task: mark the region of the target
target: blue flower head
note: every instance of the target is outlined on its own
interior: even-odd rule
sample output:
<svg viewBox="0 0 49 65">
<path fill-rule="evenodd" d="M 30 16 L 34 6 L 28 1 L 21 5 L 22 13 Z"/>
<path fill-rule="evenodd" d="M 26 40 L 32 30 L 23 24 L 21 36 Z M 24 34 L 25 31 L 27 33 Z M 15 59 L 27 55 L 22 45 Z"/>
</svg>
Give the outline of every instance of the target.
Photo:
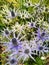
<svg viewBox="0 0 49 65">
<path fill-rule="evenodd" d="M 42 32 L 40 28 L 38 28 L 37 33 L 36 33 L 38 41 L 41 40 L 44 42 L 44 41 L 49 40 L 49 34 L 45 31 L 47 30 L 42 30 Z"/>
<path fill-rule="evenodd" d="M 13 56 L 14 57 L 11 57 L 9 58 L 7 63 L 4 65 L 17 65 L 18 63 L 18 62 L 17 58 Z"/>
<path fill-rule="evenodd" d="M 16 30 L 14 32 L 12 29 L 13 34 L 13 38 L 11 39 L 10 40 L 8 36 L 9 42 L 6 42 L 2 45 L 7 47 L 5 51 L 3 52 L 7 52 L 12 51 L 12 54 L 10 56 L 17 54 L 19 49 L 21 49 L 22 45 L 22 41 L 20 40 L 24 37 L 19 38 L 19 37 L 21 34 L 22 29 L 17 36 L 16 38 L 15 34 Z"/>
<path fill-rule="evenodd" d="M 42 52 L 43 57 L 45 52 L 46 53 L 49 52 L 49 48 L 46 46 L 42 44 L 38 43 L 35 49 L 33 49 L 37 51 L 35 52 L 39 52 L 39 56 L 40 56 Z"/>
</svg>

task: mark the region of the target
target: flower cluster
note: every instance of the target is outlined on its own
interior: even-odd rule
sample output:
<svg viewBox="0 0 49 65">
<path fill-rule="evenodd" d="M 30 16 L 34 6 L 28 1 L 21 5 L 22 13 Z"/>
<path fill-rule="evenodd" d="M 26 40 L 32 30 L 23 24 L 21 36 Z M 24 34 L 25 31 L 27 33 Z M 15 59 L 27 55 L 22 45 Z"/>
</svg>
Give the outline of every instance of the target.
<svg viewBox="0 0 49 65">
<path fill-rule="evenodd" d="M 21 7 L 17 9 L 15 7 L 14 9 L 10 8 L 6 10 L 6 5 L 4 8 L 2 12 L 1 11 L 2 16 L 4 13 L 4 18 L 6 19 L 3 19 L 3 23 L 5 23 L 6 27 L 5 25 L 5 29 L 4 27 L 2 31 L 1 29 L 1 37 L 2 35 L 1 39 L 2 38 L 0 42 L 1 42 L 3 47 L 5 47 L 5 49 L 2 53 L 2 54 L 7 53 L 8 53 L 9 58 L 8 59 L 7 63 L 5 63 L 5 65 L 9 64 L 10 65 L 19 65 L 19 61 L 23 60 L 22 63 L 23 63 L 30 58 L 35 62 L 37 61 L 35 60 L 34 56 L 39 56 L 40 57 L 45 56 L 45 54 L 49 53 L 49 45 L 48 47 L 49 43 L 46 42 L 49 42 L 49 25 L 47 19 L 45 21 L 45 15 L 44 17 L 45 12 L 47 12 L 49 11 L 49 8 L 48 11 L 46 11 L 46 7 L 44 4 L 42 6 L 41 1 L 37 4 L 31 4 L 33 3 L 29 0 L 30 1 L 25 0 L 27 1 L 25 3 L 21 5 Z M 23 8 L 24 6 L 24 10 Z"/>
<path fill-rule="evenodd" d="M 36 32 L 34 31 L 34 35 L 33 35 L 33 32 L 32 32 L 32 39 L 29 40 L 25 38 L 27 38 L 27 35 L 25 30 L 27 29 L 25 25 L 23 25 L 22 26 L 20 25 L 20 29 L 19 29 L 19 32 L 17 31 L 17 25 L 19 25 L 19 24 L 16 24 L 16 26 L 12 27 L 12 29 L 10 30 L 7 28 L 7 29 L 4 29 L 4 31 L 2 31 L 2 34 L 4 38 L 6 37 L 9 40 L 5 42 L 2 42 L 3 43 L 3 46 L 7 47 L 6 48 L 5 51 L 3 51 L 3 53 L 10 52 L 9 57 L 13 58 L 12 57 L 16 57 L 18 61 L 22 59 L 24 63 L 24 61 L 26 61 L 26 59 L 30 58 L 36 62 L 35 58 L 33 57 L 33 55 L 37 55 L 37 56 L 44 56 L 44 53 L 48 53 L 49 52 L 49 49 L 48 46 L 46 46 L 46 44 L 44 44 L 44 42 L 49 40 L 49 35 L 47 31 L 40 28 L 39 28 L 36 29 Z M 29 29 L 33 29 L 36 28 L 36 25 L 33 24 L 33 25 L 31 25 L 32 24 L 32 22 L 30 24 L 27 24 L 27 25 Z M 14 60 L 11 61 L 11 64 L 13 64 L 15 61 Z M 32 26 L 31 28 L 30 26 Z M 9 62 L 7 63 L 8 64 Z M 33 26 L 33 25 L 35 25 Z M 28 22 L 29 23 L 29 22 Z M 33 37 L 34 36 L 34 37 Z M 35 51 L 36 51 L 36 52 Z"/>
</svg>

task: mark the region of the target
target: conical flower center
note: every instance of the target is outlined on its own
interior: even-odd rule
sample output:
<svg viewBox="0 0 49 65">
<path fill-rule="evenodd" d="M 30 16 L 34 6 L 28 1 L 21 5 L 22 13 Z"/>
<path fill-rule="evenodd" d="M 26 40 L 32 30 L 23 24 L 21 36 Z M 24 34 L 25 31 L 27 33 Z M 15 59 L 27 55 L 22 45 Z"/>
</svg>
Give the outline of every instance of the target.
<svg viewBox="0 0 49 65">
<path fill-rule="evenodd" d="M 15 46 L 19 45 L 17 43 L 17 39 L 15 38 L 14 38 L 12 40 L 13 45 Z"/>
<path fill-rule="evenodd" d="M 9 62 L 12 64 L 16 63 L 15 62 L 15 59 L 13 59 Z"/>
<path fill-rule="evenodd" d="M 44 31 L 41 35 L 42 36 L 46 35 L 45 34 Z"/>
<path fill-rule="evenodd" d="M 30 3 L 27 4 L 30 6 Z"/>
<path fill-rule="evenodd" d="M 11 13 L 12 17 L 16 16 L 15 15 L 15 14 L 12 10 Z"/>
<path fill-rule="evenodd" d="M 5 30 L 5 34 L 8 35 L 9 33 L 9 31 L 7 30 Z"/>
<path fill-rule="evenodd" d="M 33 26 L 33 23 L 31 23 L 31 26 Z"/>
<path fill-rule="evenodd" d="M 39 46 L 39 50 L 43 50 L 43 49 L 42 45 L 40 48 Z"/>
<path fill-rule="evenodd" d="M 23 52 L 27 54 L 29 53 L 29 49 L 27 49 Z"/>
</svg>

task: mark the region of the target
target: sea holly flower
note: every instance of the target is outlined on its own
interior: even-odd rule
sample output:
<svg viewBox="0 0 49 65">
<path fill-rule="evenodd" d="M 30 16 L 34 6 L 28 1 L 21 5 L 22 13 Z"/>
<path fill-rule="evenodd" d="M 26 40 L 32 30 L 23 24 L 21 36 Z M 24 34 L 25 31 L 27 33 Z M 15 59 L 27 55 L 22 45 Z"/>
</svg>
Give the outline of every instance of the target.
<svg viewBox="0 0 49 65">
<path fill-rule="evenodd" d="M 42 52 L 43 57 L 45 52 L 46 53 L 49 52 L 49 48 L 45 45 L 44 46 L 42 41 L 38 41 L 38 42 L 35 40 L 31 41 L 33 40 L 30 40 L 30 45 L 33 52 L 34 50 L 37 56 L 39 51 L 39 56 L 40 56 Z"/>
<path fill-rule="evenodd" d="M 28 27 L 32 28 L 36 28 L 36 22 L 33 22 L 31 19 L 31 22 L 28 22 Z"/>
<path fill-rule="evenodd" d="M 4 13 L 4 17 L 8 19 L 15 18 L 18 14 L 17 10 L 15 8 L 13 9 L 9 9 L 8 6 L 5 5 L 3 9 L 3 12 L 1 13 Z"/>
<path fill-rule="evenodd" d="M 13 57 L 11 57 L 7 60 L 9 61 L 4 65 L 9 65 L 7 64 L 12 65 L 17 65 L 18 63 L 18 62 L 17 58 Z"/>
<path fill-rule="evenodd" d="M 10 30 L 9 30 L 8 26 L 5 30 L 5 27 L 3 31 L 1 31 L 3 36 L 5 36 L 7 39 L 9 35 L 10 35 L 12 31 Z"/>
<path fill-rule="evenodd" d="M 21 15 L 19 15 L 22 19 L 29 18 L 32 16 L 25 10 L 23 10 L 18 13 Z"/>
<path fill-rule="evenodd" d="M 32 57 L 32 54 L 35 55 L 37 54 L 33 53 L 31 47 L 30 47 L 28 42 L 27 44 L 25 40 L 25 42 L 22 46 L 22 47 L 19 51 L 19 55 L 18 59 L 21 59 L 19 60 L 23 59 L 23 62 L 30 57 L 31 59 L 35 61 L 34 57 Z"/>
<path fill-rule="evenodd" d="M 29 7 L 33 7 L 35 5 L 31 4 L 33 3 L 29 1 L 29 2 L 24 3 L 24 6 Z"/>
<path fill-rule="evenodd" d="M 18 14 L 18 13 L 19 12 L 15 11 L 15 7 L 13 10 L 8 10 L 6 18 L 11 18 L 9 19 L 14 18 L 19 15 Z"/>
<path fill-rule="evenodd" d="M 49 34 L 45 31 L 47 30 L 41 30 L 39 27 L 36 34 L 38 36 L 36 36 L 38 40 L 36 41 L 42 40 L 43 42 L 47 40 L 49 40 Z"/>
<path fill-rule="evenodd" d="M 9 56 L 12 56 L 18 53 L 18 51 L 22 46 L 21 38 L 22 40 L 24 36 L 19 39 L 19 37 L 21 34 L 22 29 L 17 36 L 16 38 L 15 33 L 15 31 L 13 31 L 13 38 L 11 39 L 7 38 L 9 39 L 9 42 L 2 43 L 4 44 L 2 45 L 7 47 L 5 51 L 2 52 L 4 53 L 5 52 L 12 51 L 12 54 Z"/>
<path fill-rule="evenodd" d="M 18 49 L 22 48 L 21 47 L 21 43 L 17 38 L 14 38 L 10 39 L 10 41 L 3 44 L 3 46 L 4 46 L 8 47 L 4 50 L 6 51 L 2 51 L 4 52 L 2 53 L 12 51 L 12 54 L 9 56 L 12 56 L 18 53 Z"/>
<path fill-rule="evenodd" d="M 35 46 L 37 47 L 33 49 L 36 50 L 37 55 L 39 51 L 39 56 L 40 56 L 42 52 L 43 57 L 45 52 L 46 53 L 49 52 L 48 50 L 49 48 L 46 46 L 42 44 L 39 43 Z"/>
</svg>

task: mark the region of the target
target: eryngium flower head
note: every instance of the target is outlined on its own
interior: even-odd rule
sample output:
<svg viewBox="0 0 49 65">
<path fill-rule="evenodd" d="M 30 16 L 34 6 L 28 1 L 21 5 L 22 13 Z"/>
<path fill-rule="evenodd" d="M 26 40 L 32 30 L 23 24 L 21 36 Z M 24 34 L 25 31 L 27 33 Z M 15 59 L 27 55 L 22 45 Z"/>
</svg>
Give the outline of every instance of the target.
<svg viewBox="0 0 49 65">
<path fill-rule="evenodd" d="M 9 58 L 7 63 L 4 64 L 6 65 L 17 65 L 18 63 L 18 61 L 16 57 L 13 56 Z"/>
<path fill-rule="evenodd" d="M 31 22 L 27 22 L 30 24 L 27 25 L 31 28 L 36 28 L 36 20 L 34 23 L 31 19 Z"/>
<path fill-rule="evenodd" d="M 44 57 L 44 53 L 48 53 L 49 52 L 49 48 L 41 43 L 37 43 L 36 46 L 37 47 L 33 49 L 36 51 L 37 55 L 39 51 L 39 56 L 41 56 L 41 53 Z"/>
<path fill-rule="evenodd" d="M 8 26 L 5 30 L 5 27 L 3 31 L 2 30 L 2 35 L 6 37 L 8 37 L 12 31 L 10 30 L 9 30 Z"/>
<path fill-rule="evenodd" d="M 27 10 L 21 10 L 23 11 L 19 11 L 19 16 L 23 19 L 32 17 L 31 14 L 26 11 Z"/>
<path fill-rule="evenodd" d="M 17 10 L 15 10 L 15 7 L 12 11 L 12 9 L 7 11 L 7 15 L 6 17 L 7 19 L 10 18 L 8 19 L 14 18 L 19 15 L 18 14 Z"/>
<path fill-rule="evenodd" d="M 38 40 L 36 41 L 42 40 L 43 42 L 47 40 L 49 40 L 49 35 L 46 30 L 41 30 L 39 27 L 36 34 L 38 36 L 36 36 Z"/>
<path fill-rule="evenodd" d="M 24 41 L 22 47 L 19 51 L 19 55 L 18 59 L 21 59 L 19 60 L 23 59 L 23 63 L 26 59 L 30 58 L 35 61 L 34 56 L 33 58 L 32 54 L 35 55 L 37 54 L 33 52 L 32 51 L 32 50 L 28 42 L 27 44 L 27 41 Z"/>
<path fill-rule="evenodd" d="M 22 41 L 21 40 L 24 36 L 21 37 L 20 36 L 22 31 L 22 28 L 18 35 L 17 35 L 17 37 L 15 36 L 16 30 L 14 29 L 15 31 L 12 30 L 13 33 L 13 36 L 12 39 L 8 37 L 9 40 L 9 42 L 5 42 L 3 43 L 3 46 L 7 47 L 5 51 L 3 51 L 3 54 L 4 52 L 9 52 L 9 51 L 12 51 L 12 54 L 10 56 L 14 55 L 18 53 L 18 50 L 22 47 Z M 20 38 L 19 38 L 20 37 Z"/>
</svg>

